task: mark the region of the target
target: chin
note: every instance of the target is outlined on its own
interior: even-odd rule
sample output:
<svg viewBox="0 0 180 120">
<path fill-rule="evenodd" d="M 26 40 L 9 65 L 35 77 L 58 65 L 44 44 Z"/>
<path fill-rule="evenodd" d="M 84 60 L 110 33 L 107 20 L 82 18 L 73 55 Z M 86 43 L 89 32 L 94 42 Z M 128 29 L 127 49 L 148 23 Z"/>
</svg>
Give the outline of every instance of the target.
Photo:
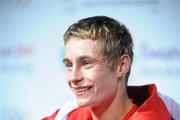
<svg viewBox="0 0 180 120">
<path fill-rule="evenodd" d="M 77 105 L 81 107 L 84 107 L 91 106 L 90 102 L 88 100 L 80 99 L 75 100 L 77 101 Z"/>
<path fill-rule="evenodd" d="M 87 102 L 79 100 L 77 100 L 77 104 L 78 106 L 83 107 L 88 106 Z"/>
<path fill-rule="evenodd" d="M 92 108 L 98 106 L 99 104 L 95 102 L 90 101 L 80 100 L 77 99 L 77 105 L 80 107 L 91 107 Z"/>
</svg>

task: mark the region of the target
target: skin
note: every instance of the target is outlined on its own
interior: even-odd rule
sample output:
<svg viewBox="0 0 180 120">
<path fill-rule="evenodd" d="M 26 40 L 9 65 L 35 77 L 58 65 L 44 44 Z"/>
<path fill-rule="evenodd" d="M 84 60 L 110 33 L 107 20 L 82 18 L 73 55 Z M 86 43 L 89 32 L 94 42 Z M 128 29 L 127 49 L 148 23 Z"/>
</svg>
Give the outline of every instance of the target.
<svg viewBox="0 0 180 120">
<path fill-rule="evenodd" d="M 126 55 L 121 56 L 117 65 L 117 69 L 113 70 L 109 68 L 107 63 L 103 56 L 100 53 L 97 47 L 97 42 L 89 39 L 83 39 L 71 38 L 68 42 L 65 47 L 65 59 L 63 60 L 67 68 L 67 81 L 70 87 L 74 93 L 76 97 L 77 103 L 81 108 L 85 106 L 90 108 L 92 112 L 93 120 L 121 120 L 130 109 L 132 108 L 133 104 L 127 96 L 125 85 L 125 76 L 128 71 L 130 67 L 130 58 Z"/>
</svg>

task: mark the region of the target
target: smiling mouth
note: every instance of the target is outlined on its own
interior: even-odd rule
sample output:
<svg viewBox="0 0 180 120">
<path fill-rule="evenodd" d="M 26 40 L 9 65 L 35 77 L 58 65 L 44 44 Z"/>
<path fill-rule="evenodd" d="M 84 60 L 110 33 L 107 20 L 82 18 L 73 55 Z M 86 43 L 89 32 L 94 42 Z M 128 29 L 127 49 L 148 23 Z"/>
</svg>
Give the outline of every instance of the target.
<svg viewBox="0 0 180 120">
<path fill-rule="evenodd" d="M 81 96 L 88 92 L 92 87 L 93 86 L 83 86 L 75 88 L 74 89 L 74 90 L 77 96 Z"/>
</svg>

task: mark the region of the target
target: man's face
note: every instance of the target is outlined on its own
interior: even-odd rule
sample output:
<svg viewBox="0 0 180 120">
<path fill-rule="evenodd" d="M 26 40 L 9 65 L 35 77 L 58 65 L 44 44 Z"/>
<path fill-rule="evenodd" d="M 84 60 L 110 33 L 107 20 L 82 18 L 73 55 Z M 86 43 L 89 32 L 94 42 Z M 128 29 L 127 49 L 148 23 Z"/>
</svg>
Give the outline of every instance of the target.
<svg viewBox="0 0 180 120">
<path fill-rule="evenodd" d="M 73 38 L 68 41 L 68 42 L 65 47 L 65 57 L 64 62 L 67 68 L 67 81 L 69 85 L 76 97 L 78 105 L 81 106 L 85 106 L 89 105 L 90 106 L 97 106 L 108 101 L 112 100 L 115 94 L 117 87 L 117 81 L 118 83 L 117 77 L 117 73 L 115 70 L 113 71 L 108 67 L 107 63 L 103 58 L 103 57 L 99 52 L 97 44 L 97 42 L 89 39 L 78 40 L 74 38 Z"/>
</svg>

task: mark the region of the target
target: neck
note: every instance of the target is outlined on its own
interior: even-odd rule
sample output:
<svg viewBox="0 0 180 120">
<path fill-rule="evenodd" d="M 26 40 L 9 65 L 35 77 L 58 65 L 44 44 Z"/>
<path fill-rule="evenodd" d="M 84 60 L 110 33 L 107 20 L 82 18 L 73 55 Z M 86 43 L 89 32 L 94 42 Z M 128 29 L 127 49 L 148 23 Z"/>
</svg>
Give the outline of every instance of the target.
<svg viewBox="0 0 180 120">
<path fill-rule="evenodd" d="M 123 119 L 125 116 L 133 106 L 134 105 L 128 97 L 125 86 L 124 88 L 119 85 L 117 85 L 118 87 L 116 92 L 113 98 L 109 99 L 109 100 L 104 102 L 104 105 L 102 102 L 100 106 L 93 107 L 91 108 L 93 119 L 94 120 L 123 120 Z"/>
</svg>

